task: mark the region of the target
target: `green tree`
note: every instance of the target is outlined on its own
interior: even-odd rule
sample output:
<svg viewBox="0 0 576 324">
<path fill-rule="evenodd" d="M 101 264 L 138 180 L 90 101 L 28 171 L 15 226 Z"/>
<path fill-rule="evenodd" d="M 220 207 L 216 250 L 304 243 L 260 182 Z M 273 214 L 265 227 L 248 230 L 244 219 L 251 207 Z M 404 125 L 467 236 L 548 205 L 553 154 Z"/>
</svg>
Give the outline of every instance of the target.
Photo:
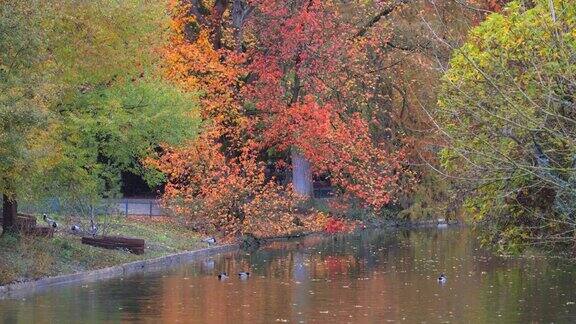
<svg viewBox="0 0 576 324">
<path fill-rule="evenodd" d="M 139 0 L 116 1 L 112 0 L 81 1 L 77 0 L 61 0 L 24 2 L 8 0 L 0 3 L 0 189 L 4 198 L 4 230 L 12 230 L 17 210 L 16 197 L 34 199 L 46 196 L 56 196 L 73 199 L 84 198 L 91 202 L 103 196 L 112 196 L 119 192 L 120 172 L 129 171 L 140 175 L 151 184 L 158 184 L 164 178 L 156 171 L 143 167 L 143 160 L 157 153 L 161 144 L 176 145 L 195 135 L 198 119 L 195 115 L 196 94 L 182 92 L 163 79 L 162 50 L 168 38 L 168 17 L 164 3 Z"/>
<path fill-rule="evenodd" d="M 194 114 L 196 106 L 196 94 L 183 92 L 163 79 L 162 51 L 169 37 L 169 17 L 164 3 L 139 0 L 118 1 L 104 0 L 89 1 L 61 0 L 51 2 L 45 9 L 45 26 L 49 31 L 47 36 L 54 58 L 58 78 L 64 83 L 62 94 L 54 104 L 54 111 L 58 113 L 59 123 L 55 130 L 54 140 L 60 148 L 58 163 L 50 171 L 48 178 L 55 180 L 39 182 L 46 187 L 37 191 L 77 201 L 80 197 L 90 201 L 119 194 L 121 172 L 128 171 L 140 175 L 151 185 L 158 185 L 163 179 L 162 173 L 143 167 L 142 160 L 156 153 L 161 144 L 176 145 L 193 136 L 196 132 L 198 119 Z"/>
<path fill-rule="evenodd" d="M 449 71 L 444 75 L 436 119 L 447 145 L 439 154 L 444 167 L 470 189 L 465 205 L 478 221 L 484 221 L 489 227 L 492 241 L 511 244 L 572 242 L 576 225 L 576 82 L 576 2 L 567 0 L 538 0 L 530 2 L 512 1 L 502 14 L 493 14 L 483 23 L 471 31 L 466 44 L 454 52 Z"/>
<path fill-rule="evenodd" d="M 48 185 L 56 190 L 51 194 L 75 199 L 79 197 L 97 199 L 101 197 L 112 197 L 120 193 L 121 172 L 128 171 L 141 176 L 153 187 L 163 181 L 163 175 L 154 169 L 146 168 L 142 163 L 144 159 L 157 154 L 161 144 L 176 145 L 193 136 L 197 127 L 195 120 L 189 112 L 195 101 L 194 95 L 184 93 L 170 85 L 162 82 L 148 82 L 144 81 L 113 86 L 81 95 L 63 105 L 67 111 L 62 111 L 62 121 L 57 134 L 61 149 L 60 161 L 55 168 L 51 168 L 51 177 L 57 181 Z"/>
<path fill-rule="evenodd" d="M 45 129 L 49 105 L 54 95 L 51 61 L 48 54 L 45 50 L 44 37 L 40 21 L 33 11 L 37 1 L 27 2 L 9 0 L 0 2 L 0 191 L 3 197 L 3 227 L 5 231 L 13 231 L 17 209 L 16 196 L 24 193 L 30 184 L 28 175 L 34 172 L 45 152 L 37 140 L 46 136 Z"/>
</svg>

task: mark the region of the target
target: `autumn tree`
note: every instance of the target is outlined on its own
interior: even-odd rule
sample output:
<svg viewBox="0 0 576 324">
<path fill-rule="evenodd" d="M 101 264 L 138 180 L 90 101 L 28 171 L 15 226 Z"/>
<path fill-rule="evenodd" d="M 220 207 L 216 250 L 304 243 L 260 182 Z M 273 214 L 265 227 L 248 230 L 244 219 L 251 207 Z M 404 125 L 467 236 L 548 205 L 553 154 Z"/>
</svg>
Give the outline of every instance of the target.
<svg viewBox="0 0 576 324">
<path fill-rule="evenodd" d="M 423 1 L 356 1 L 346 2 L 293 0 L 289 1 L 176 1 L 172 2 L 173 37 L 166 51 L 168 76 L 187 91 L 201 91 L 202 136 L 182 148 L 167 148 L 164 156 L 150 163 L 169 175 L 165 199 L 176 210 L 186 209 L 203 219 L 210 215 L 195 210 L 193 204 L 204 206 L 204 211 L 214 208 L 217 219 L 238 223 L 250 217 L 247 205 L 256 200 L 267 183 L 287 184 L 284 174 L 291 172 L 292 187 L 300 196 L 312 197 L 312 179 L 319 176 L 329 179 L 339 197 L 379 212 L 396 204 L 405 205 L 400 199 L 413 193 L 414 184 L 427 176 L 427 163 L 434 164 L 436 139 L 432 133 L 433 126 L 426 109 L 436 103 L 436 81 L 450 53 L 442 43 L 461 34 L 474 23 L 474 15 L 467 12 L 456 15 L 447 14 L 463 7 L 446 0 L 439 6 Z M 433 36 L 439 25 L 444 38 L 438 40 Z M 255 194 L 246 194 L 238 188 L 250 188 Z M 248 174 L 265 181 L 249 181 Z M 438 195 L 430 195 L 429 200 L 438 200 Z"/>
<path fill-rule="evenodd" d="M 330 2 L 310 1 L 270 2 L 255 2 L 254 18 L 251 22 L 259 41 L 249 69 L 254 72 L 255 80 L 247 86 L 246 96 L 260 111 L 259 120 L 263 125 L 262 146 L 290 151 L 295 189 L 301 194 L 310 195 L 312 174 L 328 174 L 333 184 L 344 192 L 379 210 L 394 200 L 400 188 L 399 183 L 400 175 L 410 175 L 403 171 L 402 162 L 405 156 L 402 143 L 392 144 L 389 138 L 373 136 L 370 125 L 375 115 L 367 113 L 349 96 L 350 92 L 362 79 L 351 73 L 352 64 L 362 62 L 368 48 L 358 39 L 383 17 L 399 9 L 403 1 L 388 3 L 379 10 L 372 20 L 357 28 L 346 16 L 345 8 Z M 387 110 L 387 106 L 382 105 L 374 109 Z M 362 92 L 358 99 L 362 100 L 366 93 Z"/>
<path fill-rule="evenodd" d="M 247 123 L 244 117 L 243 108 L 238 99 L 238 90 L 242 86 L 246 72 L 243 68 L 244 58 L 242 51 L 244 21 L 250 10 L 243 0 L 229 1 L 172 1 L 170 7 L 172 15 L 172 36 L 165 50 L 167 77 L 179 84 L 181 88 L 187 91 L 201 91 L 201 118 L 209 124 L 204 127 L 205 137 L 212 141 L 226 143 L 225 147 L 233 151 L 241 147 L 240 140 Z"/>
<path fill-rule="evenodd" d="M 244 68 L 245 58 L 243 51 L 243 24 L 250 11 L 246 1 L 171 1 L 170 8 L 172 16 L 171 39 L 164 51 L 167 77 L 185 91 L 199 91 L 201 104 L 200 115 L 203 122 L 201 135 L 197 139 L 180 148 L 167 147 L 159 159 L 149 159 L 148 163 L 169 176 L 163 199 L 174 212 L 187 215 L 193 219 L 196 228 L 203 231 L 218 231 L 225 235 L 234 235 L 239 232 L 245 217 L 242 208 L 243 204 L 253 196 L 263 184 L 263 166 L 255 160 L 254 152 L 247 148 L 249 122 L 239 97 L 239 92 L 245 81 L 246 72 Z"/>
<path fill-rule="evenodd" d="M 450 64 L 450 69 L 444 77 L 437 116 L 441 134 L 448 144 L 440 153 L 442 164 L 449 173 L 454 175 L 470 193 L 467 197 L 466 206 L 475 219 L 488 225 L 490 242 L 497 242 L 509 247 L 518 247 L 525 243 L 543 244 L 573 242 L 575 208 L 574 201 L 575 158 L 574 151 L 574 76 L 576 40 L 574 36 L 576 7 L 572 1 L 536 1 L 526 7 L 522 1 L 511 2 L 502 14 L 491 14 L 487 20 L 471 32 L 465 45 L 456 50 Z"/>
</svg>

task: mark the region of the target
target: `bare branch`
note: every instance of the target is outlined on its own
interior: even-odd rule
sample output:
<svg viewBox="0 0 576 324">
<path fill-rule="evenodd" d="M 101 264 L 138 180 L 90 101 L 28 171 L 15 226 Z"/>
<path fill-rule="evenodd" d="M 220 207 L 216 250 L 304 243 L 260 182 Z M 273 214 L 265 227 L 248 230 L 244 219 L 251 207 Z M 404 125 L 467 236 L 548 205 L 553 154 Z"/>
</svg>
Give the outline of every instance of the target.
<svg viewBox="0 0 576 324">
<path fill-rule="evenodd" d="M 353 38 L 361 37 L 365 35 L 371 27 L 372 27 L 382 19 L 388 16 L 397 9 L 400 5 L 408 3 L 414 0 L 396 0 L 391 4 L 387 6 L 379 12 L 362 27 L 355 33 Z"/>
</svg>

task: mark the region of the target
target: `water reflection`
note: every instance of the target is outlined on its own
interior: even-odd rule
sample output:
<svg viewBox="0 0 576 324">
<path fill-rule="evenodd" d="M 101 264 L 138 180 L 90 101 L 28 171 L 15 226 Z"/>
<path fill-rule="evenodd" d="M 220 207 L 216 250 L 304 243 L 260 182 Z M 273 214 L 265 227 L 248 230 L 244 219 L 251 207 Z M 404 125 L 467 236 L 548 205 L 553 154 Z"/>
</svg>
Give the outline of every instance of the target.
<svg viewBox="0 0 576 324">
<path fill-rule="evenodd" d="M 471 231 L 467 229 L 433 230 L 388 232 L 384 231 L 366 231 L 362 233 L 329 237 L 316 236 L 293 242 L 276 242 L 253 252 L 238 252 L 218 256 L 162 273 L 148 274 L 86 285 L 61 288 L 25 299 L 0 301 L 0 323 L 90 323 L 94 322 L 195 323 L 260 323 L 285 322 L 384 323 L 388 321 L 427 322 L 566 322 L 576 320 L 576 286 L 574 265 L 565 261 L 540 258 L 503 258 L 495 256 L 480 248 Z M 250 279 L 242 281 L 236 275 L 240 271 L 251 271 Z M 448 276 L 447 284 L 440 285 L 436 279 L 442 271 Z M 218 281 L 217 274 L 223 272 L 231 274 L 228 280 Z"/>
</svg>

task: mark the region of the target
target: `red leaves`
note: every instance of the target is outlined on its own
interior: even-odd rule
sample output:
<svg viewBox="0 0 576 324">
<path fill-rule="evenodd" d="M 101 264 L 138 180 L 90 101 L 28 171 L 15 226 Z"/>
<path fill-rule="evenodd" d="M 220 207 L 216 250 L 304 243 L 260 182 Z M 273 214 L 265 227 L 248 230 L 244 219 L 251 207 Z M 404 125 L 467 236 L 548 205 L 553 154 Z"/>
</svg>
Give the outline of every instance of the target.
<svg viewBox="0 0 576 324">
<path fill-rule="evenodd" d="M 402 151 L 395 152 L 390 145 L 377 144 L 373 140 L 367 123 L 361 115 L 334 98 L 334 89 L 340 97 L 346 97 L 345 88 L 333 88 L 342 80 L 349 79 L 349 75 L 343 75 L 342 66 L 346 65 L 350 55 L 358 53 L 350 50 L 346 38 L 347 30 L 343 24 L 338 25 L 338 12 L 329 2 L 313 1 L 268 1 L 252 1 L 257 8 L 258 14 L 253 23 L 258 25 L 258 38 L 263 50 L 253 53 L 253 61 L 248 67 L 257 77 L 244 92 L 246 98 L 253 102 L 261 113 L 259 117 L 263 125 L 261 147 L 274 147 L 278 150 L 286 150 L 293 146 L 297 147 L 312 164 L 316 173 L 328 173 L 332 183 L 340 187 L 348 194 L 360 199 L 375 209 L 379 209 L 392 202 L 399 190 L 398 181 L 404 170 L 402 163 L 405 157 Z"/>
<path fill-rule="evenodd" d="M 369 39 L 359 42 L 350 40 L 351 28 L 345 24 L 337 7 L 329 1 L 309 0 L 249 0 L 254 9 L 247 23 L 245 33 L 247 52 L 240 53 L 215 45 L 214 39 L 222 37 L 224 22 L 202 21 L 190 16 L 190 8 L 177 4 L 173 23 L 174 35 L 166 50 L 167 72 L 171 79 L 189 91 L 200 91 L 202 100 L 201 114 L 206 123 L 201 136 L 185 147 L 170 150 L 158 160 L 148 162 L 169 176 L 164 198 L 174 212 L 191 216 L 204 231 L 218 231 L 230 237 L 244 230 L 260 236 L 293 232 L 299 226 L 293 222 L 297 198 L 289 187 L 278 184 L 266 174 L 266 151 L 272 148 L 281 154 L 296 146 L 312 164 L 315 173 L 328 175 L 331 183 L 347 196 L 378 210 L 393 202 L 401 190 L 400 179 L 411 175 L 405 169 L 406 154 L 397 145 L 374 135 L 373 128 L 385 128 L 373 113 L 365 113 L 364 107 L 380 95 L 373 91 L 376 80 L 363 77 L 361 67 L 369 55 L 365 49 L 372 45 Z M 346 226 L 321 214 L 301 215 L 305 228 L 340 232 Z M 191 25 L 197 27 L 197 35 L 192 39 L 188 34 Z M 221 20 L 228 16 L 225 12 L 212 17 Z M 362 76 L 351 75 L 350 70 Z"/>
<path fill-rule="evenodd" d="M 325 231 L 330 234 L 334 234 L 340 232 L 344 232 L 346 229 L 346 225 L 342 220 L 333 218 L 330 218 L 327 224 L 326 223 Z"/>
</svg>

